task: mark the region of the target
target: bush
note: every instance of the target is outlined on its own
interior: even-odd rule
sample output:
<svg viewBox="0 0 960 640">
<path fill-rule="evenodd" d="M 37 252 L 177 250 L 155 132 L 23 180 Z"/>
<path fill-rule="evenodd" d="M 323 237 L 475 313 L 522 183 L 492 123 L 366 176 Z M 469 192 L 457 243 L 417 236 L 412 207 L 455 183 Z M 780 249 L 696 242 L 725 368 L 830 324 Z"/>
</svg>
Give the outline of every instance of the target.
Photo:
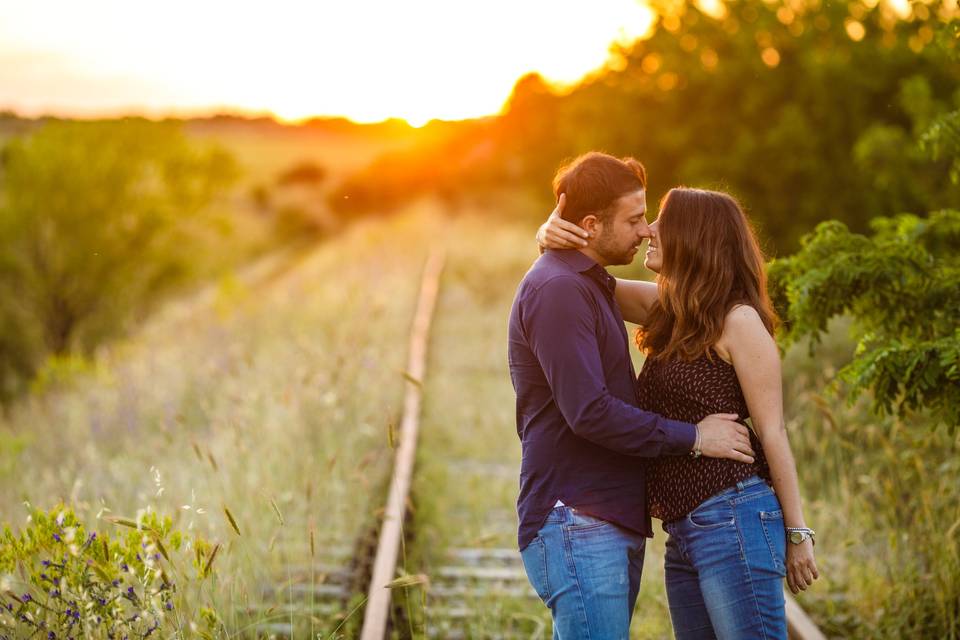
<svg viewBox="0 0 960 640">
<path fill-rule="evenodd" d="M 129 530 L 113 539 L 106 533 L 87 530 L 69 507 L 60 505 L 47 512 L 33 508 L 26 527 L 17 535 L 6 525 L 0 540 L 0 634 L 1 639 L 43 637 L 52 640 L 59 638 L 116 638 L 181 637 L 194 619 L 206 621 L 206 628 L 200 635 L 212 636 L 214 620 L 209 614 L 197 609 L 191 599 L 195 587 L 210 575 L 219 547 L 198 538 L 187 541 L 169 520 L 149 511 L 134 521 L 117 518 L 112 522 Z"/>
</svg>

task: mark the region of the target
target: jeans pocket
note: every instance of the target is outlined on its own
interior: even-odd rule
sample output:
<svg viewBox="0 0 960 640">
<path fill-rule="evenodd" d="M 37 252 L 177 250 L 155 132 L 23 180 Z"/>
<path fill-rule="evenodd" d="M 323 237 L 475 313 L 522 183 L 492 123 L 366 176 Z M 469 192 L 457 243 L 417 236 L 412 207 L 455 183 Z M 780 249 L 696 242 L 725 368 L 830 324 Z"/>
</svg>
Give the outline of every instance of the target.
<svg viewBox="0 0 960 640">
<path fill-rule="evenodd" d="M 691 526 L 697 529 L 712 529 L 727 526 L 732 526 L 735 522 L 735 513 L 732 505 L 727 500 L 721 501 L 714 501 L 702 504 L 688 514 L 687 519 Z"/>
<path fill-rule="evenodd" d="M 571 508 L 571 522 L 563 527 L 570 532 L 583 532 L 606 527 L 616 527 L 612 523 L 583 513 Z"/>
<path fill-rule="evenodd" d="M 782 510 L 776 510 L 774 511 L 759 511 L 759 515 L 763 531 L 773 562 L 774 567 L 782 576 L 786 575 L 785 563 L 786 547 L 786 535 L 783 515 Z"/>
<path fill-rule="evenodd" d="M 521 551 L 521 556 L 528 579 L 539 597 L 545 603 L 550 599 L 550 587 L 548 578 L 546 552 L 545 545 L 542 537 L 538 535 Z"/>
</svg>

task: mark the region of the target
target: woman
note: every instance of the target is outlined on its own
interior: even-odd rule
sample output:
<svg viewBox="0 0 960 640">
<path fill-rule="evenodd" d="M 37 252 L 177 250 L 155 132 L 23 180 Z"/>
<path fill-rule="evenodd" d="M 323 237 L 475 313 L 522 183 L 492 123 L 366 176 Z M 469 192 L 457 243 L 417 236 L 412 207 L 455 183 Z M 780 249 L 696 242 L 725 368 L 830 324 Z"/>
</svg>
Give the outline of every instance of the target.
<svg viewBox="0 0 960 640">
<path fill-rule="evenodd" d="M 763 255 L 741 206 L 729 194 L 676 187 L 663 198 L 657 220 L 649 225 L 650 241 L 643 264 L 658 274 L 656 283 L 618 279 L 615 296 L 625 319 L 638 324 L 637 344 L 648 357 L 638 377 L 640 407 L 671 418 L 695 423 L 709 413 L 734 413 L 752 420 L 752 445 L 756 455 L 753 464 L 702 457 L 662 457 L 649 466 L 648 497 L 651 515 L 662 520 L 668 537 L 665 561 L 665 581 L 676 638 L 787 638 L 782 577 L 794 593 L 805 590 L 818 576 L 813 549 L 813 531 L 807 528 L 802 512 L 796 468 L 784 426 L 779 353 L 773 339 L 776 317 L 766 290 Z M 585 245 L 585 231 L 559 217 L 563 198 L 557 209 L 538 232 L 538 242 L 548 248 L 575 248 Z"/>
</svg>

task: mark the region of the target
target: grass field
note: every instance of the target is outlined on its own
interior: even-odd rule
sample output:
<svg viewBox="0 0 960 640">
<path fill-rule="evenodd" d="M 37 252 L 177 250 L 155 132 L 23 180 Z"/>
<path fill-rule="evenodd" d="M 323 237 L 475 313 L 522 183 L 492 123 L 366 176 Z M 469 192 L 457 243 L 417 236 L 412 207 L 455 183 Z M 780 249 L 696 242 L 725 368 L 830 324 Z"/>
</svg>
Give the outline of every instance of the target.
<svg viewBox="0 0 960 640">
<path fill-rule="evenodd" d="M 351 545 L 375 523 L 390 460 L 389 427 L 399 413 L 408 329 L 423 259 L 431 245 L 445 245 L 448 255 L 430 348 L 421 441 L 403 569 L 432 576 L 452 548 L 513 548 L 519 453 L 512 392 L 506 366 L 506 319 L 515 286 L 536 254 L 531 227 L 469 211 L 451 217 L 425 205 L 387 221 L 364 223 L 306 253 L 291 252 L 266 267 L 267 278 L 227 278 L 200 300 L 170 307 L 140 333 L 103 349 L 94 359 L 53 371 L 0 422 L 0 515 L 15 526 L 24 523 L 24 501 L 44 508 L 65 500 L 90 524 L 109 514 L 132 516 L 144 508 L 172 515 L 179 526 L 227 544 L 214 588 L 204 595 L 234 631 L 252 619 L 241 613 L 264 581 L 277 580 L 288 564 L 309 561 L 311 530 L 319 550 Z M 960 518 L 957 433 L 927 427 L 922 416 L 880 420 L 824 391 L 828 379 L 850 349 L 841 325 L 815 358 L 796 348 L 785 358 L 787 420 L 804 488 L 809 522 L 820 533 L 817 549 L 823 579 L 799 600 L 832 637 L 960 637 L 960 564 L 957 541 Z M 550 637 L 547 611 L 535 600 L 503 597 L 460 624 L 465 637 L 499 637 L 510 630 Z M 658 532 L 648 549 L 633 638 L 665 638 L 671 636 L 661 578 L 664 534 Z M 429 589 L 410 589 L 403 635 L 423 636 L 436 600 Z M 242 535 L 232 532 L 222 507 L 234 513 Z M 317 619 L 314 631 L 330 630 L 331 622 Z"/>
<path fill-rule="evenodd" d="M 60 375 L 50 374 L 44 388 L 17 405 L 0 423 L 0 514 L 16 527 L 25 522 L 24 502 L 44 508 L 67 501 L 88 524 L 110 514 L 132 517 L 145 508 L 174 517 L 175 526 L 227 544 L 210 602 L 234 630 L 241 621 L 232 617 L 239 607 L 255 601 L 261 583 L 282 578 L 285 565 L 310 561 L 310 537 L 318 550 L 351 544 L 375 522 L 381 486 L 390 461 L 387 432 L 399 409 L 406 335 L 417 289 L 422 250 L 412 240 L 419 232 L 407 218 L 384 225 L 359 225 L 337 241 L 302 257 L 294 267 L 252 289 L 240 279 L 224 282 L 209 305 L 188 305 L 185 314 L 173 309 L 141 334 L 102 350 L 95 359 Z M 235 535 L 225 517 L 224 506 L 233 513 L 242 535 Z M 275 501 L 285 523 L 281 524 L 270 501 Z"/>
</svg>

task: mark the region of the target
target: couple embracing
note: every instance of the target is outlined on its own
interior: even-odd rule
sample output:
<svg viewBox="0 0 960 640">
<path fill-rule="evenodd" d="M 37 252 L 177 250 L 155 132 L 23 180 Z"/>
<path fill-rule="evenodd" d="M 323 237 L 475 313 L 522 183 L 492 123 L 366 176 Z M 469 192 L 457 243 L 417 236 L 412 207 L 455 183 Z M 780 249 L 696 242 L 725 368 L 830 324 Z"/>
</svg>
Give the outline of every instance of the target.
<svg viewBox="0 0 960 640">
<path fill-rule="evenodd" d="M 779 353 L 772 337 L 777 321 L 767 293 L 763 256 L 741 206 L 728 194 L 679 187 L 667 193 L 654 223 L 646 223 L 646 173 L 639 161 L 592 152 L 561 168 L 553 182 L 559 205 L 537 234 L 542 253 L 519 285 L 509 321 L 509 366 L 517 398 L 516 417 L 522 452 L 518 506 L 520 551 L 529 580 L 552 614 L 555 639 L 626 640 L 639 589 L 646 538 L 652 536 L 651 517 L 660 519 L 666 532 L 665 581 L 674 633 L 680 639 L 787 638 L 782 578 L 794 592 L 806 589 L 818 575 L 813 552 L 814 533 L 804 522 L 795 464 L 784 427 Z M 614 279 L 604 267 L 630 263 L 644 239 L 650 240 L 644 264 L 657 274 L 657 283 Z M 638 377 L 633 370 L 624 320 L 637 324 L 636 342 L 647 358 Z"/>
</svg>

